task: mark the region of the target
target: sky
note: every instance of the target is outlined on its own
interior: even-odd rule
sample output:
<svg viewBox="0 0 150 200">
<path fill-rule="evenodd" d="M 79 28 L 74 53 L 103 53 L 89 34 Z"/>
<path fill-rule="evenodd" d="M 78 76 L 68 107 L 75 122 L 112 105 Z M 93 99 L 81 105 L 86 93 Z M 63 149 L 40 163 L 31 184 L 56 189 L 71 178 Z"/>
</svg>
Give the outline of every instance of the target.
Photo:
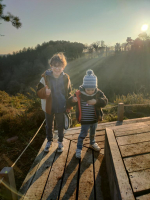
<svg viewBox="0 0 150 200">
<path fill-rule="evenodd" d="M 114 43 L 124 43 L 127 37 L 134 39 L 141 33 L 141 26 L 148 23 L 149 27 L 146 33 L 150 34 L 150 11 L 149 13 L 150 5 L 150 0 L 79 0 L 3 0 L 1 4 L 5 4 L 4 14 L 10 13 L 19 17 L 22 24 L 21 28 L 17 29 L 10 24 L 12 23 L 0 20 L 0 34 L 5 36 L 0 36 L 0 54 L 10 54 L 29 47 L 35 48 L 39 44 L 50 41 L 63 40 L 73 42 L 79 42 L 90 45 L 94 42 L 103 40 L 108 47 L 116 44 Z"/>
</svg>

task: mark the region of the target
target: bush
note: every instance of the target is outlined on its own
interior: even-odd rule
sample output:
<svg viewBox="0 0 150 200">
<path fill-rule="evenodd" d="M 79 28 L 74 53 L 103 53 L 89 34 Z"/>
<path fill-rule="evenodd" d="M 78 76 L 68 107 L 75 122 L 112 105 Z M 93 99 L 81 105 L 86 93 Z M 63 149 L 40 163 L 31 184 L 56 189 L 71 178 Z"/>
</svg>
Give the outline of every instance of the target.
<svg viewBox="0 0 150 200">
<path fill-rule="evenodd" d="M 144 99 L 144 95 L 140 93 L 138 94 L 132 93 L 134 94 L 128 94 L 127 96 L 123 95 L 119 96 L 121 95 L 116 95 L 114 103 L 116 104 L 120 103 L 129 104 L 143 104 L 150 103 L 150 100 L 145 98 Z"/>
</svg>

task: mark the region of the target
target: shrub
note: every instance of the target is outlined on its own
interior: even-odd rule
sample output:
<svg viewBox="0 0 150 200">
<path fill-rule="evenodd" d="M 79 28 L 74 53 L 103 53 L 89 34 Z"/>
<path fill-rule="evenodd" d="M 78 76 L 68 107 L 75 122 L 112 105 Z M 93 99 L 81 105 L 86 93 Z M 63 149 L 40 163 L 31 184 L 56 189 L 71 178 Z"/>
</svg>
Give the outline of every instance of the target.
<svg viewBox="0 0 150 200">
<path fill-rule="evenodd" d="M 144 95 L 140 93 L 138 94 L 132 93 L 134 94 L 128 94 L 127 96 L 123 95 L 119 96 L 121 95 L 116 95 L 114 103 L 116 104 L 120 103 L 129 104 L 143 104 L 150 103 L 150 100 L 144 98 Z"/>
</svg>

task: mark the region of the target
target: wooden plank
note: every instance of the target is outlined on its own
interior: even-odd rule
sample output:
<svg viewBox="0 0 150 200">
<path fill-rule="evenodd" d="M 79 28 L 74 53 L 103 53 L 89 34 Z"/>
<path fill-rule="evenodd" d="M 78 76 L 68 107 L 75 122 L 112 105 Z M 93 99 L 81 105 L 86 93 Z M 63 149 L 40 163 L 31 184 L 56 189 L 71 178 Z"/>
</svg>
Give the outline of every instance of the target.
<svg viewBox="0 0 150 200">
<path fill-rule="evenodd" d="M 104 155 L 98 153 L 100 152 L 93 152 L 94 154 L 94 163 L 95 179 L 95 187 L 96 195 L 95 193 L 96 198 L 94 199 L 99 200 L 103 200 L 103 197 L 101 189 L 102 185 L 101 187 L 101 181 L 100 170 L 101 166 L 104 156 Z"/>
<path fill-rule="evenodd" d="M 94 184 L 93 167 L 93 163 L 92 150 L 87 148 L 83 147 L 82 152 L 82 157 L 80 167 L 80 172 L 79 187 L 78 200 L 88 199 L 90 200 L 94 200 Z"/>
<path fill-rule="evenodd" d="M 100 152 L 100 154 L 104 155 L 104 149 L 101 149 Z"/>
<path fill-rule="evenodd" d="M 42 145 L 32 165 L 24 181 L 23 182 L 23 183 L 19 191 L 21 194 L 25 195 L 26 192 L 30 186 L 31 183 L 37 170 L 41 160 L 43 157 L 44 153 L 44 149 L 47 142 L 47 140 L 46 138 Z"/>
<path fill-rule="evenodd" d="M 105 141 L 100 142 L 102 141 L 98 142 L 100 141 L 96 141 L 98 145 L 99 145 L 101 149 L 104 149 Z M 88 149 L 90 145 L 90 143 L 84 143 L 83 141 L 83 146 L 87 147 Z"/>
<path fill-rule="evenodd" d="M 64 131 L 65 136 L 66 135 L 79 134 L 81 129 L 81 127 L 77 127 L 79 128 L 71 128 Z"/>
<path fill-rule="evenodd" d="M 146 142 L 144 142 L 140 143 L 127 145 L 121 146 L 119 146 L 121 153 L 122 157 L 126 157 L 128 156 L 141 154 L 148 153 L 150 152 L 150 141 Z"/>
<path fill-rule="evenodd" d="M 114 133 L 115 131 L 115 135 L 116 137 L 121 136 L 129 135 L 133 134 L 137 134 L 146 132 L 150 132 L 150 127 L 145 127 L 147 128 L 139 128 L 134 130 L 130 130 L 124 131 L 125 130 L 121 131 L 115 130 Z"/>
<path fill-rule="evenodd" d="M 96 133 L 97 132 L 101 131 L 105 133 L 106 132 L 105 129 L 98 129 L 100 128 L 96 129 Z"/>
<path fill-rule="evenodd" d="M 148 133 L 144 133 L 133 135 L 118 137 L 116 137 L 116 139 L 119 145 L 133 144 L 136 143 L 150 141 L 150 132 L 146 132 Z"/>
<path fill-rule="evenodd" d="M 64 138 L 64 142 L 63 140 L 64 146 L 64 151 L 62 153 L 58 153 L 57 151 L 54 161 L 54 162 L 51 169 L 50 174 L 47 180 L 47 181 L 42 198 L 46 200 L 47 199 L 56 200 L 58 197 L 62 180 L 64 169 L 66 162 L 69 146 L 70 141 Z"/>
<path fill-rule="evenodd" d="M 144 123 L 133 123 L 129 124 L 124 124 L 120 126 L 113 127 L 113 130 L 116 130 L 116 132 L 119 131 L 130 130 L 134 130 L 140 127 L 143 128 L 149 127 L 148 126 L 148 125 Z"/>
<path fill-rule="evenodd" d="M 136 200 L 150 200 L 150 194 L 145 194 L 147 195 L 143 195 L 141 196 L 136 198 Z"/>
<path fill-rule="evenodd" d="M 113 127 L 113 129 L 118 129 L 118 128 L 123 126 L 124 125 L 130 125 L 134 123 L 136 123 L 134 124 L 140 123 L 140 124 L 145 126 L 146 124 L 147 126 L 150 125 L 146 123 L 149 123 L 150 119 L 150 117 L 143 117 L 145 118 L 140 118 L 125 120 L 122 122 L 115 121 L 113 122 L 103 123 L 99 123 L 98 125 L 98 129 L 104 129 L 109 127 L 109 128 Z"/>
<path fill-rule="evenodd" d="M 78 175 L 79 161 L 75 156 L 75 151 L 77 147 L 77 144 L 73 142 L 71 142 L 71 143 L 67 160 L 67 162 L 66 166 L 63 180 L 61 188 L 60 196 L 59 200 L 65 199 L 64 200 L 68 199 L 71 200 L 75 200 L 76 198 L 77 182 Z"/>
<path fill-rule="evenodd" d="M 79 133 L 75 133 L 77 134 L 69 135 L 64 135 L 64 138 L 71 140 L 77 140 L 79 135 Z"/>
<path fill-rule="evenodd" d="M 53 141 L 52 147 L 51 147 L 49 152 L 44 154 L 43 158 L 40 163 L 40 165 L 39 165 L 36 173 L 31 185 L 27 192 L 25 196 L 25 199 L 33 199 L 40 200 L 46 183 L 47 179 L 53 163 L 56 152 L 57 146 L 58 148 L 58 143 L 54 142 Z"/>
<path fill-rule="evenodd" d="M 150 154 L 146 154 L 144 155 L 140 155 L 132 157 L 126 158 L 123 159 L 126 167 L 126 169 L 128 172 L 132 172 L 140 170 L 142 170 L 150 168 Z"/>
<path fill-rule="evenodd" d="M 105 130 L 101 130 L 97 129 L 96 131 L 96 135 L 105 135 L 106 131 Z"/>
<path fill-rule="evenodd" d="M 71 140 L 77 140 L 79 135 L 78 132 L 77 134 L 73 134 L 72 136 L 72 134 L 68 135 L 65 135 L 64 138 Z M 95 134 L 96 138 L 97 136 L 101 136 L 101 138 L 106 138 L 105 137 L 105 131 L 100 131 L 96 132 L 96 136 Z M 89 140 L 89 132 L 87 136 L 85 139 L 85 140 Z M 105 139 L 101 139 L 103 140 Z"/>
<path fill-rule="evenodd" d="M 99 135 L 101 136 L 96 135 L 95 138 L 96 143 L 97 142 L 101 142 L 105 140 L 105 135 Z M 90 143 L 90 138 L 88 137 L 86 137 L 83 142 L 83 144 L 87 144 Z"/>
<path fill-rule="evenodd" d="M 129 173 L 129 175 L 131 183 L 134 193 L 141 192 L 141 191 L 143 192 L 145 190 L 149 190 L 150 188 L 150 169 L 146 169 L 146 170 L 134 172 Z"/>
<path fill-rule="evenodd" d="M 114 169 L 109 172 L 112 173 L 107 175 L 111 177 L 115 177 L 114 180 L 116 182 L 113 182 L 113 188 L 112 188 L 111 186 L 110 188 L 112 191 L 114 189 L 116 184 L 117 191 L 115 190 L 117 193 L 115 193 L 118 197 L 118 193 L 119 193 L 120 199 L 119 196 L 118 199 L 133 200 L 134 200 L 134 198 L 127 174 L 125 169 L 124 166 L 117 143 L 116 142 L 114 134 L 112 130 L 106 128 L 105 148 L 105 152 L 107 152 L 105 156 L 106 156 L 106 161 L 109 157 L 109 161 L 110 163 L 107 162 L 107 169 L 110 168 Z M 115 198 L 116 197 L 112 198 L 115 199 Z"/>
</svg>

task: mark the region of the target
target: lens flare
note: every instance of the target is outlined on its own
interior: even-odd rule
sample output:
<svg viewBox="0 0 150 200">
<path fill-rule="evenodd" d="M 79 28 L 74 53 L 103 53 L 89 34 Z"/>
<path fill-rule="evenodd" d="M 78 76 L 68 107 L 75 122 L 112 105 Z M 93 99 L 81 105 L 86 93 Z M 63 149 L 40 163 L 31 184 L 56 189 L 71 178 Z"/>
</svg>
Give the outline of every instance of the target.
<svg viewBox="0 0 150 200">
<path fill-rule="evenodd" d="M 143 24 L 145 25 L 142 25 L 141 29 L 142 31 L 146 31 L 148 29 L 148 25 L 147 24 Z"/>
</svg>

